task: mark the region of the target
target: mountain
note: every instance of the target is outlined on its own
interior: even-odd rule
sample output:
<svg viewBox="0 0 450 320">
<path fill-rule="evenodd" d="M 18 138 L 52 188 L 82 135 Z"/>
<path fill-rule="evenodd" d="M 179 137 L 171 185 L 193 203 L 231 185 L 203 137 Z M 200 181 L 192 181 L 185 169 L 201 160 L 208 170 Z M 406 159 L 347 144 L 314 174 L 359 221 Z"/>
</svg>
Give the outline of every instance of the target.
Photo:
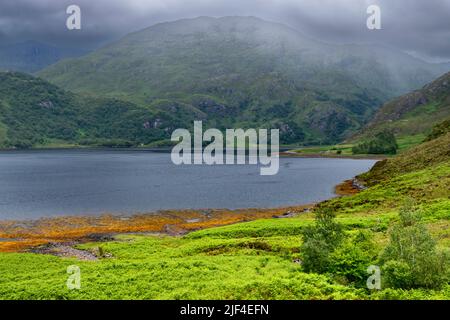
<svg viewBox="0 0 450 320">
<path fill-rule="evenodd" d="M 90 145 L 119 146 L 128 146 L 146 144 L 169 138 L 172 131 L 182 124 L 168 113 L 160 112 L 155 112 L 132 103 L 110 98 L 97 98 L 80 96 L 61 89 L 46 81 L 26 74 L 14 72 L 0 72 L 0 148 L 26 148 L 40 146 L 75 144 Z M 195 114 L 186 116 L 186 121 L 193 121 Z"/>
<path fill-rule="evenodd" d="M 328 143 L 342 140 L 365 124 L 379 106 L 388 99 L 421 86 L 444 72 L 442 65 L 430 64 L 389 48 L 357 45 L 332 45 L 313 40 L 286 26 L 251 17 L 229 17 L 219 18 L 201 17 L 159 24 L 127 36 L 120 40 L 80 58 L 64 60 L 43 70 L 38 75 L 57 85 L 74 92 L 120 98 L 145 106 L 154 111 L 168 112 L 178 119 L 183 120 L 186 114 L 196 114 L 196 118 L 206 121 L 208 126 L 213 126 L 221 129 L 229 127 L 280 127 L 282 143 Z M 183 122 L 185 127 L 193 124 Z"/>
<path fill-rule="evenodd" d="M 423 135 L 429 133 L 433 126 L 445 119 L 450 119 L 450 72 L 419 89 L 394 99 L 385 104 L 381 107 L 367 126 L 362 132 L 362 136 L 386 129 L 392 130 L 398 136 Z"/>
<path fill-rule="evenodd" d="M 86 51 L 78 49 L 59 48 L 57 47 L 34 41 L 28 41 L 9 45 L 0 45 L 0 70 L 13 71 L 18 71 L 32 73 L 40 70 L 67 57 L 76 57 L 86 53 Z"/>
</svg>

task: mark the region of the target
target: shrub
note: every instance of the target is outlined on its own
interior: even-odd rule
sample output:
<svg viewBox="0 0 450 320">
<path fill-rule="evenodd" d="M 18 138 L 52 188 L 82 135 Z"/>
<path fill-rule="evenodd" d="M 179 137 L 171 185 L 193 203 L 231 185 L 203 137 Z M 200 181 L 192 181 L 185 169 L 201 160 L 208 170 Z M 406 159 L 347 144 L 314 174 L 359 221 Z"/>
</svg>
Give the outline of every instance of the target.
<svg viewBox="0 0 450 320">
<path fill-rule="evenodd" d="M 384 285 L 388 285 L 389 287 L 396 288 L 412 288 L 414 285 L 414 277 L 410 266 L 406 262 L 400 261 L 390 260 L 384 264 L 383 269 L 383 273 L 384 277 L 383 278 Z"/>
<path fill-rule="evenodd" d="M 330 263 L 328 267 L 328 272 L 336 278 L 344 278 L 346 282 L 351 282 L 361 287 L 365 287 L 368 275 L 366 269 L 376 261 L 377 254 L 375 245 L 372 239 L 372 235 L 366 231 L 358 231 L 356 235 L 346 238 L 342 243 L 330 256 Z"/>
<path fill-rule="evenodd" d="M 389 287 L 406 289 L 417 288 L 439 288 L 447 281 L 448 269 L 448 258 L 442 253 L 437 250 L 435 241 L 429 233 L 424 225 L 420 222 L 421 215 L 409 204 L 400 210 L 400 221 L 392 229 L 390 233 L 390 241 L 381 256 L 383 280 L 384 285 Z"/>
<path fill-rule="evenodd" d="M 341 243 L 344 238 L 344 236 L 341 225 L 335 222 L 335 214 L 330 208 L 320 208 L 316 210 L 315 224 L 311 227 L 306 228 L 303 232 L 303 244 L 301 248 L 301 252 L 304 270 L 310 272 L 324 273 L 328 271 L 330 263 L 330 255 Z"/>
</svg>

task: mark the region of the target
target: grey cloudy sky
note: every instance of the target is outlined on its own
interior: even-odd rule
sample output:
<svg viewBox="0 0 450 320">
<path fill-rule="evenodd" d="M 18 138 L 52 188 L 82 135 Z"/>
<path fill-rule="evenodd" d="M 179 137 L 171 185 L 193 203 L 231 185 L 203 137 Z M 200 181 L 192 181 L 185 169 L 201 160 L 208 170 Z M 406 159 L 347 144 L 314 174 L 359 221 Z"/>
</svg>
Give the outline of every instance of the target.
<svg viewBox="0 0 450 320">
<path fill-rule="evenodd" d="M 37 40 L 63 46 L 78 46 L 84 48 L 92 48 L 113 40 L 133 31 L 139 30 L 159 22 L 202 16 L 250 15 L 286 24 L 312 37 L 331 42 L 358 43 L 383 43 L 434 61 L 450 61 L 450 0 L 0 0 L 0 42 L 7 43 L 12 41 Z M 67 6 L 72 4 L 80 5 L 82 12 L 82 31 L 68 31 L 65 26 Z M 378 4 L 382 11 L 382 30 L 370 31 L 366 28 L 366 9 L 371 4 Z"/>
</svg>

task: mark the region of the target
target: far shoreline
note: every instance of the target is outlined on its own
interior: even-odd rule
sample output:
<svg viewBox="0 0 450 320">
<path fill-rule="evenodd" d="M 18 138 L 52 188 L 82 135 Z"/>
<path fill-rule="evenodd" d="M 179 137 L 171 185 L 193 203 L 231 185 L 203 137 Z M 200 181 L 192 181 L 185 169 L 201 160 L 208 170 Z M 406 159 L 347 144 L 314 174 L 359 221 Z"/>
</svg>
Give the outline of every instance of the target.
<svg viewBox="0 0 450 320">
<path fill-rule="evenodd" d="M 388 156 L 384 155 L 342 155 L 336 154 L 314 153 L 301 153 L 286 151 L 284 152 L 280 152 L 280 157 L 289 158 L 320 158 L 339 159 L 343 159 L 366 160 L 377 160 L 379 161 L 384 160 L 389 158 Z"/>
<path fill-rule="evenodd" d="M 0 153 L 27 152 L 41 152 L 49 151 L 53 152 L 58 151 L 108 151 L 127 152 L 125 151 L 140 152 L 165 153 L 170 153 L 172 149 L 171 147 L 132 147 L 128 148 L 122 147 L 117 147 L 85 146 L 87 147 L 79 146 L 69 146 L 65 147 L 43 147 L 23 149 L 17 148 L 0 148 Z M 386 155 L 358 155 L 323 153 L 300 153 L 293 151 L 294 149 L 286 147 L 281 147 L 278 155 L 282 158 L 316 158 L 343 159 L 366 160 L 384 160 L 390 157 Z"/>
</svg>

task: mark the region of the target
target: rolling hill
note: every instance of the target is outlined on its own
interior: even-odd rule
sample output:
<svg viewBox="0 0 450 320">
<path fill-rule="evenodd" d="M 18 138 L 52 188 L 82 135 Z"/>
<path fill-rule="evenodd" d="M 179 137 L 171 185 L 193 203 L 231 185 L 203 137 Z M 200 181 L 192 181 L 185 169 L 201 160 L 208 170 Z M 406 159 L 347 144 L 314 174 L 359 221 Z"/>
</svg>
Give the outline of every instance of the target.
<svg viewBox="0 0 450 320">
<path fill-rule="evenodd" d="M 77 93 L 92 94 L 123 99 L 144 106 L 154 112 L 167 112 L 187 126 L 186 114 L 207 121 L 207 125 L 220 128 L 235 127 L 277 127 L 281 129 L 282 144 L 296 143 L 313 144 L 339 141 L 362 127 L 381 104 L 390 98 L 417 88 L 430 81 L 444 72 L 443 65 L 427 63 L 388 48 L 356 45 L 332 45 L 313 40 L 286 26 L 251 17 L 229 17 L 219 18 L 202 17 L 159 24 L 127 36 L 120 40 L 80 58 L 65 60 L 43 70 L 38 75 L 63 88 Z"/>
<path fill-rule="evenodd" d="M 40 146 L 61 146 L 74 144 L 116 146 L 127 146 L 145 144 L 169 138 L 175 125 L 182 125 L 172 116 L 166 112 L 155 112 L 131 103 L 109 98 L 83 97 L 61 89 L 41 79 L 25 74 L 14 72 L 0 72 L 0 148 L 26 148 Z M 190 116 L 192 120 L 194 115 L 186 115 L 186 120 Z"/>
<path fill-rule="evenodd" d="M 450 157 L 450 133 L 444 133 L 441 135 L 431 140 L 421 144 L 406 151 L 394 158 L 379 161 L 369 172 L 360 176 L 368 185 L 375 185 L 393 178 L 400 175 L 422 170 L 432 167 L 441 165 L 443 163 L 449 163 Z"/>
<path fill-rule="evenodd" d="M 450 72 L 419 89 L 394 99 L 383 105 L 378 111 L 361 134 L 363 136 L 386 129 L 391 130 L 399 137 L 416 135 L 423 136 L 427 135 L 435 125 L 446 119 L 450 119 Z"/>
</svg>

